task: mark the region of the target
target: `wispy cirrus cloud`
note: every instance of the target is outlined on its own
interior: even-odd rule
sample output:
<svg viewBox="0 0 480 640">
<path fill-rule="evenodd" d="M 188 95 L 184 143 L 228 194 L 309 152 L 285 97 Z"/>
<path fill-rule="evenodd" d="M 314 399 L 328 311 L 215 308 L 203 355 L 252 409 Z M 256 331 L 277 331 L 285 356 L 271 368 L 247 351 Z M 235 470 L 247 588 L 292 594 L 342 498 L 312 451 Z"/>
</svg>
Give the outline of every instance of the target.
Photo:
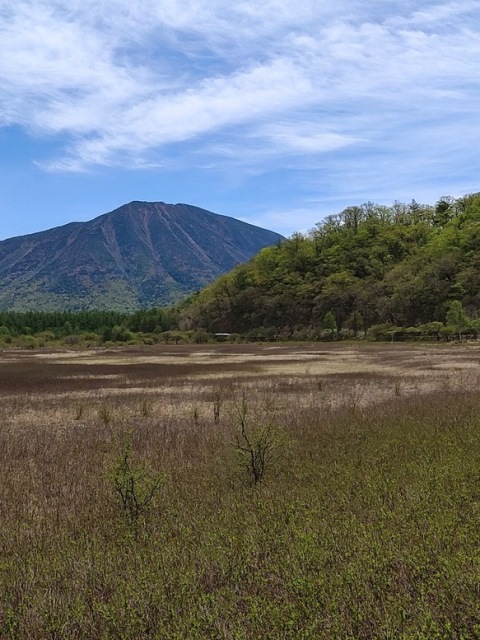
<svg viewBox="0 0 480 640">
<path fill-rule="evenodd" d="M 340 170 L 352 185 L 366 175 L 364 163 L 375 164 L 388 148 L 389 171 L 381 170 L 382 179 L 415 176 L 421 166 L 446 171 L 436 154 L 455 157 L 478 139 L 476 123 L 480 106 L 480 8 L 471 0 L 425 0 L 419 10 L 417 1 L 394 2 L 349 0 L 306 1 L 294 5 L 283 0 L 225 2 L 221 0 L 168 0 L 128 2 L 124 0 L 72 0 L 67 4 L 54 0 L 0 0 L 0 125 L 18 125 L 37 137 L 61 136 L 64 154 L 36 158 L 41 165 L 52 170 L 80 171 L 97 166 L 138 168 L 170 165 L 181 147 L 183 163 L 220 168 L 226 162 L 255 171 L 270 171 L 277 167 L 303 166 L 308 171 L 320 166 L 334 184 Z"/>
</svg>

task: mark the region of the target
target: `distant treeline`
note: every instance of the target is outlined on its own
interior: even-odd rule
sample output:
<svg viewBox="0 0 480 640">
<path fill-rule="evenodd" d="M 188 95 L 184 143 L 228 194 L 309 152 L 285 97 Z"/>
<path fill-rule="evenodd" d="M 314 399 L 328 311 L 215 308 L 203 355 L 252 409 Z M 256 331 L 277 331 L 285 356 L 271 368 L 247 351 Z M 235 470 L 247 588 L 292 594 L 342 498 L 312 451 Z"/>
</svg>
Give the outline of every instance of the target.
<svg viewBox="0 0 480 640">
<path fill-rule="evenodd" d="M 140 310 L 130 314 L 112 311 L 97 311 L 93 310 L 77 312 L 37 312 L 33 311 L 23 312 L 0 312 L 0 334 L 13 336 L 26 335 L 34 335 L 44 332 L 51 332 L 57 337 L 63 337 L 76 334 L 89 333 L 99 334 L 108 340 L 112 339 L 113 332 L 121 329 L 133 332 L 160 333 L 176 329 L 179 322 L 179 311 L 172 308 L 159 309 L 155 308 L 148 310 Z"/>
</svg>

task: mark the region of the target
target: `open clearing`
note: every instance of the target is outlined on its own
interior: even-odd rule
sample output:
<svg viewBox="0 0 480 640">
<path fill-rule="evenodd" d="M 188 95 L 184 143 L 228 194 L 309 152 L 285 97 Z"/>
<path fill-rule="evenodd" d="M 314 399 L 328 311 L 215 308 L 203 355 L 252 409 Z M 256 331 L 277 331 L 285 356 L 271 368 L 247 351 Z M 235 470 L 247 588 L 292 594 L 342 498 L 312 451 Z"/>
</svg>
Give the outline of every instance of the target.
<svg viewBox="0 0 480 640">
<path fill-rule="evenodd" d="M 0 638 L 78 640 L 122 639 L 317 640 L 475 640 L 480 638 L 480 548 L 478 530 L 480 511 L 480 348 L 475 344 L 322 344 L 300 345 L 165 345 L 72 351 L 0 351 Z M 252 473 L 252 454 L 263 454 L 265 463 L 260 480 Z"/>
<path fill-rule="evenodd" d="M 480 347 L 475 344 L 459 345 L 365 344 L 357 345 L 327 344 L 265 346 L 261 345 L 191 345 L 131 347 L 104 350 L 39 352 L 21 351 L 5 351 L 0 353 L 0 394 L 5 400 L 28 395 L 31 403 L 71 398 L 78 400 L 147 393 L 152 399 L 156 396 L 164 402 L 170 398 L 176 403 L 176 395 L 195 395 L 201 403 L 201 394 L 219 386 L 240 384 L 266 391 L 281 387 L 283 400 L 288 402 L 305 394 L 306 389 L 319 392 L 317 400 L 332 406 L 351 401 L 364 405 L 401 395 L 419 394 L 449 388 L 464 389 L 475 388 L 480 380 Z"/>
<path fill-rule="evenodd" d="M 476 389 L 480 381 L 480 348 L 476 345 L 397 344 L 363 344 L 357 345 L 324 343 L 303 345 L 163 345 L 80 351 L 5 351 L 0 354 L 0 393 L 5 407 L 14 406 L 14 410 L 6 411 L 6 422 L 28 424 L 44 420 L 48 412 L 50 427 L 61 424 L 80 411 L 83 417 L 93 416 L 106 401 L 120 408 L 118 419 L 135 420 L 139 405 L 147 398 L 151 415 L 187 417 L 193 412 L 206 418 L 212 413 L 212 397 L 219 394 L 225 399 L 231 398 L 242 389 L 264 404 L 274 396 L 277 411 L 289 411 L 292 407 L 331 410 L 344 407 L 360 408 L 386 401 L 439 391 Z"/>
<path fill-rule="evenodd" d="M 455 374 L 465 382 L 465 376 L 480 374 L 480 346 L 475 344 L 461 345 L 454 343 L 443 346 L 429 344 L 411 345 L 362 344 L 357 347 L 329 343 L 318 345 L 295 346 L 217 345 L 191 345 L 131 347 L 104 350 L 39 352 L 23 351 L 0 351 L 0 393 L 5 394 L 52 390 L 66 393 L 80 389 L 90 391 L 114 388 L 120 380 L 122 388 L 138 388 L 143 386 L 160 389 L 175 380 L 179 383 L 188 380 L 196 381 L 251 376 L 259 377 L 286 376 L 348 377 L 354 374 L 373 374 L 394 379 L 417 378 L 429 382 L 432 387 Z M 103 380 L 112 381 L 104 385 Z"/>
</svg>

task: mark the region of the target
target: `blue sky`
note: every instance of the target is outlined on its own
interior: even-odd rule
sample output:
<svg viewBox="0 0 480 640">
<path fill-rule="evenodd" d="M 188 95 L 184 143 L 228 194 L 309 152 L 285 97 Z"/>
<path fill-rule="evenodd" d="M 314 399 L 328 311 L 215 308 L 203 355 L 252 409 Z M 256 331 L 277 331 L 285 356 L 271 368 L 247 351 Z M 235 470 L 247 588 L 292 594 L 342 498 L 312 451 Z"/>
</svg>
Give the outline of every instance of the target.
<svg viewBox="0 0 480 640">
<path fill-rule="evenodd" d="M 296 3 L 285 0 L 156 0 L 0 0 L 0 239 L 45 229 L 75 220 L 88 220 L 132 200 L 186 202 L 287 234 L 311 228 L 326 215 L 369 200 L 387 205 L 396 200 L 434 203 L 439 197 L 480 191 L 480 3 L 476 0 L 304 0 Z"/>
</svg>

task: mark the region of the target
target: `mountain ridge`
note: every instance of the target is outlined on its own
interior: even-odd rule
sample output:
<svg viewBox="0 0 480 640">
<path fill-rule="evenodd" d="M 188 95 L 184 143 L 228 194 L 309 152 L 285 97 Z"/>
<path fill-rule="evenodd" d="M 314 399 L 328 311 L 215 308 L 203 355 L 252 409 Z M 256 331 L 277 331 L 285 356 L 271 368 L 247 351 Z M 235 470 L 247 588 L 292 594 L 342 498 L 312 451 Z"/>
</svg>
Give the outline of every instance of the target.
<svg viewBox="0 0 480 640">
<path fill-rule="evenodd" d="M 163 202 L 134 201 L 86 222 L 73 222 L 50 229 L 0 241 L 0 310 L 77 310 L 89 308 L 128 310 L 149 306 L 169 304 L 202 287 L 240 263 L 247 261 L 261 249 L 283 240 L 280 234 L 191 205 L 180 203 L 174 205 Z"/>
</svg>

